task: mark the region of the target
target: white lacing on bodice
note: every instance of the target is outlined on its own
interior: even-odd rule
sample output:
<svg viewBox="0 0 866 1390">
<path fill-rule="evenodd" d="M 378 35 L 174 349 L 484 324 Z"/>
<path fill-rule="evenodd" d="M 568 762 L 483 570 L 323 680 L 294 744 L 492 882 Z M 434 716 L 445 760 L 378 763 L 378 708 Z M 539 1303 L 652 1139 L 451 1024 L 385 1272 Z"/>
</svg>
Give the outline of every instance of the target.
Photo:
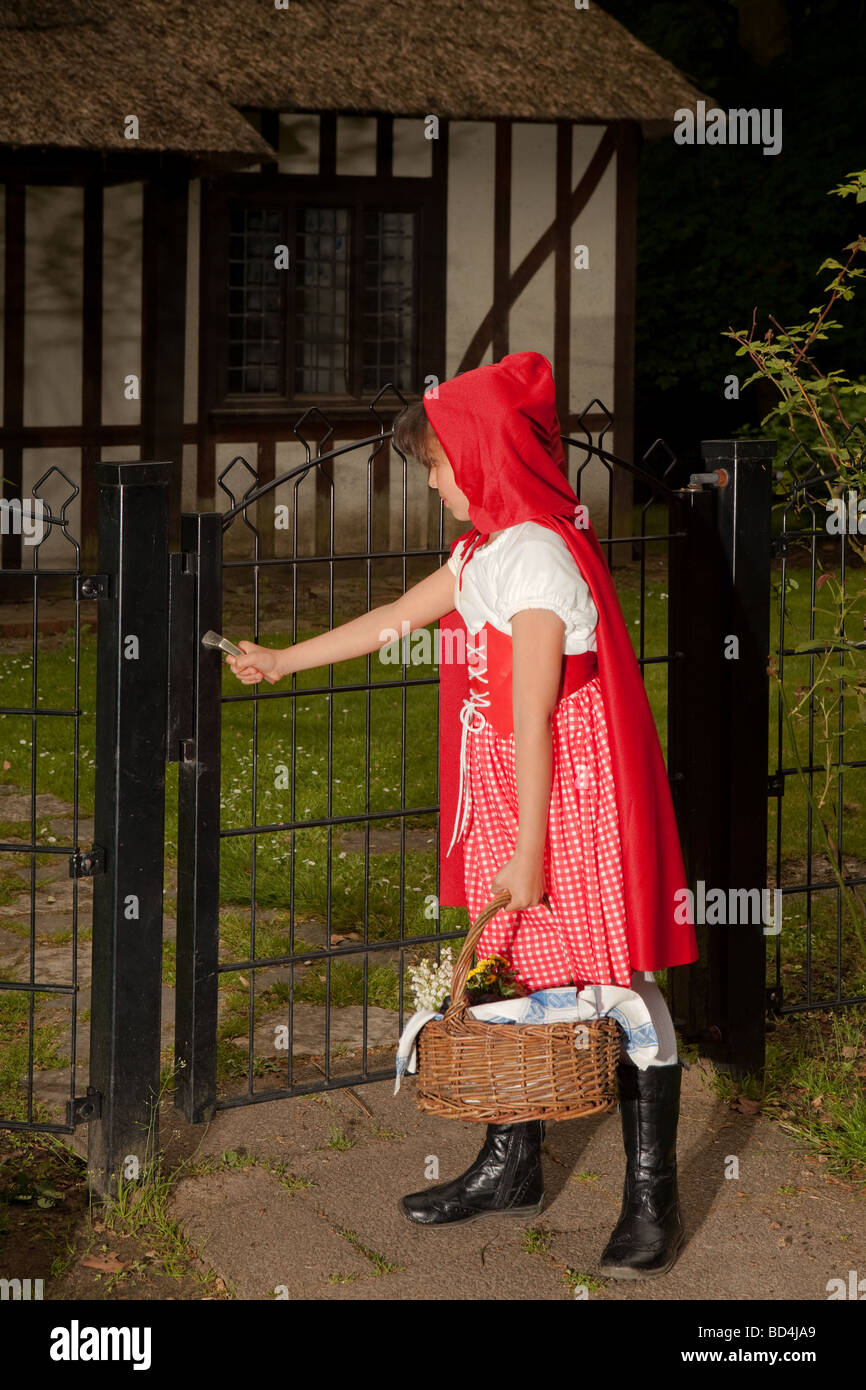
<svg viewBox="0 0 866 1390">
<path fill-rule="evenodd" d="M 466 774 L 466 758 L 468 733 L 480 731 L 488 722 L 482 710 L 490 705 L 489 692 L 481 689 L 473 689 L 470 682 L 470 696 L 464 699 L 459 718 L 462 725 L 459 780 L 457 808 L 451 840 L 446 855 L 450 854 L 455 842 L 464 834 L 470 806 Z M 473 665 L 472 680 L 488 685 L 487 668 L 486 633 L 482 628 L 478 635 L 483 640 L 477 645 L 472 644 L 471 635 L 467 635 L 466 652 L 467 662 Z"/>
</svg>

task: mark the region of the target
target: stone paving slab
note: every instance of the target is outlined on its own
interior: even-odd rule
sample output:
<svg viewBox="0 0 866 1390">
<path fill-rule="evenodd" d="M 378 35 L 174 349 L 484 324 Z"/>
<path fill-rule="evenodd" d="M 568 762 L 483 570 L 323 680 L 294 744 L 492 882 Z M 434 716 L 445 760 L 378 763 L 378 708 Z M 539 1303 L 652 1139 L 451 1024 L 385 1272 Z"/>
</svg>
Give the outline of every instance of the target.
<svg viewBox="0 0 866 1390">
<path fill-rule="evenodd" d="M 344 1092 L 220 1111 L 205 1133 L 165 1114 L 163 1136 L 175 1161 L 197 1145 L 196 1160 L 231 1148 L 263 1161 L 284 1163 L 293 1176 L 313 1184 L 290 1193 L 291 1210 L 282 1201 L 244 1207 L 250 1222 L 224 1256 L 222 1243 L 208 1245 L 218 1273 L 238 1284 L 239 1297 L 255 1297 L 262 1248 L 299 1241 L 305 1265 L 297 1286 L 314 1291 L 291 1295 L 329 1300 L 574 1300 L 570 1277 L 600 1280 L 598 1260 L 619 1213 L 625 1161 L 618 1113 L 549 1126 L 543 1154 L 547 1204 L 542 1214 L 526 1221 L 495 1217 L 461 1229 L 416 1230 L 396 1209 L 400 1195 L 426 1187 L 425 1163 L 436 1154 L 441 1181 L 463 1172 L 483 1142 L 484 1126 L 440 1120 L 418 1112 L 410 1079 L 395 1098 L 391 1081 L 359 1086 L 357 1094 L 374 1114 L 367 1118 Z M 738 1114 L 711 1092 L 700 1065 L 684 1072 L 678 1147 L 681 1201 L 687 1241 L 674 1268 L 660 1279 L 604 1280 L 587 1297 L 601 1301 L 744 1300 L 825 1301 L 829 1279 L 866 1274 L 866 1192 L 828 1174 L 773 1121 Z M 340 1230 L 351 1231 L 363 1246 L 399 1268 L 378 1275 L 369 1267 L 351 1283 L 328 1283 Z M 229 1210 L 205 1198 L 194 1229 L 198 1248 Z M 249 1184 L 261 1196 L 260 1167 L 231 1172 L 234 1194 Z M 194 1211 L 199 1179 L 184 1182 L 184 1211 Z M 327 1147 L 334 1128 L 354 1142 L 345 1150 Z M 541 1249 L 526 1248 L 529 1227 L 541 1232 Z M 732 1157 L 739 1162 L 739 1178 L 728 1180 Z"/>
<path fill-rule="evenodd" d="M 320 1298 L 327 1292 L 329 1275 L 354 1274 L 369 1279 L 371 1264 L 348 1240 L 335 1233 L 310 1205 L 302 1203 L 269 1172 L 259 1167 L 241 1171 L 229 1171 L 188 1179 L 179 1184 L 172 1210 L 203 1262 L 220 1274 L 242 1299 L 265 1299 L 279 1286 L 285 1286 L 291 1299 Z"/>
</svg>

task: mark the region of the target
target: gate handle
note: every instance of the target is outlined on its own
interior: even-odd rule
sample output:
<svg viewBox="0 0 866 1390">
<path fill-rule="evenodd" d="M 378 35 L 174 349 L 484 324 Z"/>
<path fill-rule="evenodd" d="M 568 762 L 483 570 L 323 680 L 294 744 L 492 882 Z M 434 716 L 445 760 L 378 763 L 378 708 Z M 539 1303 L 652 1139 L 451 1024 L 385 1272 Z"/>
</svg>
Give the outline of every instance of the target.
<svg viewBox="0 0 866 1390">
<path fill-rule="evenodd" d="M 202 645 L 208 648 L 218 649 L 238 658 L 245 655 L 237 645 L 213 630 L 209 630 L 202 638 Z M 271 684 L 275 683 L 279 678 L 266 675 L 265 679 Z"/>
</svg>

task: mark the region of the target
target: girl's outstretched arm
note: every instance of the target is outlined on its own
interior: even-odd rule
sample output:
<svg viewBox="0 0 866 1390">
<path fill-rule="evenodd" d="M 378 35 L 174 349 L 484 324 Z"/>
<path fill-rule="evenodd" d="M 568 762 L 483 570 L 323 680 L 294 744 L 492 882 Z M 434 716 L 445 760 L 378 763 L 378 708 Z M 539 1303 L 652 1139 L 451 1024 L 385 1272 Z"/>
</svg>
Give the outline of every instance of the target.
<svg viewBox="0 0 866 1390">
<path fill-rule="evenodd" d="M 527 609 L 514 614 L 511 619 L 513 650 L 513 705 L 516 773 L 518 794 L 519 825 L 515 852 L 494 878 L 490 888 L 493 894 L 508 888 L 512 896 L 506 910 L 515 911 L 540 904 L 544 889 L 543 859 L 547 833 L 552 777 L 552 739 L 551 716 L 556 704 L 562 667 L 565 624 L 554 611 L 546 609 Z"/>
<path fill-rule="evenodd" d="M 273 681 L 296 671 L 333 664 L 378 650 L 394 638 L 388 635 L 388 628 L 402 634 L 402 624 L 407 621 L 410 631 L 438 620 L 454 608 L 455 576 L 446 563 L 391 602 L 375 608 L 326 632 L 283 649 L 265 647 L 246 640 L 238 642 L 244 657 L 227 656 L 227 662 L 243 684 L 254 684 L 266 679 Z"/>
</svg>

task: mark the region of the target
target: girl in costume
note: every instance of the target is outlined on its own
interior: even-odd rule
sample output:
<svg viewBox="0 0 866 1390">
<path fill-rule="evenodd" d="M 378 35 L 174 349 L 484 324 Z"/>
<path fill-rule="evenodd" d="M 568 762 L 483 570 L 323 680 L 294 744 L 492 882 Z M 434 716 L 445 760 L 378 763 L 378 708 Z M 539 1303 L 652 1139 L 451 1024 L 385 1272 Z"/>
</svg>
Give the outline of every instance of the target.
<svg viewBox="0 0 866 1390">
<path fill-rule="evenodd" d="M 226 659 L 245 684 L 375 651 L 405 621 L 412 630 L 437 620 L 452 637 L 440 666 L 440 905 L 466 906 L 473 920 L 493 895 L 508 889 L 509 905 L 489 922 L 478 944 L 478 956 L 503 955 L 529 990 L 613 983 L 638 992 L 646 1002 L 659 1040 L 658 1056 L 642 1071 L 622 1052 L 618 1075 L 626 1169 L 620 1218 L 601 1257 L 601 1272 L 610 1277 L 637 1278 L 664 1273 L 674 1264 L 683 1236 L 677 1185 L 676 1143 L 681 1073 L 673 1022 L 651 971 L 698 959 L 694 927 L 675 921 L 676 896 L 687 884 L 661 747 L 622 612 L 600 545 L 567 479 L 550 364 L 540 353 L 522 352 L 448 380 L 397 419 L 394 445 L 427 465 L 430 484 L 456 517 L 474 526 L 453 544 L 448 562 L 396 600 L 326 633 L 279 652 L 242 641 L 243 657 Z M 494 1213 L 522 1216 L 539 1213 L 544 1201 L 541 1161 L 544 1122 L 488 1126 L 485 1144 L 465 1174 L 401 1199 L 402 1214 L 417 1225 L 461 1224 Z"/>
</svg>

